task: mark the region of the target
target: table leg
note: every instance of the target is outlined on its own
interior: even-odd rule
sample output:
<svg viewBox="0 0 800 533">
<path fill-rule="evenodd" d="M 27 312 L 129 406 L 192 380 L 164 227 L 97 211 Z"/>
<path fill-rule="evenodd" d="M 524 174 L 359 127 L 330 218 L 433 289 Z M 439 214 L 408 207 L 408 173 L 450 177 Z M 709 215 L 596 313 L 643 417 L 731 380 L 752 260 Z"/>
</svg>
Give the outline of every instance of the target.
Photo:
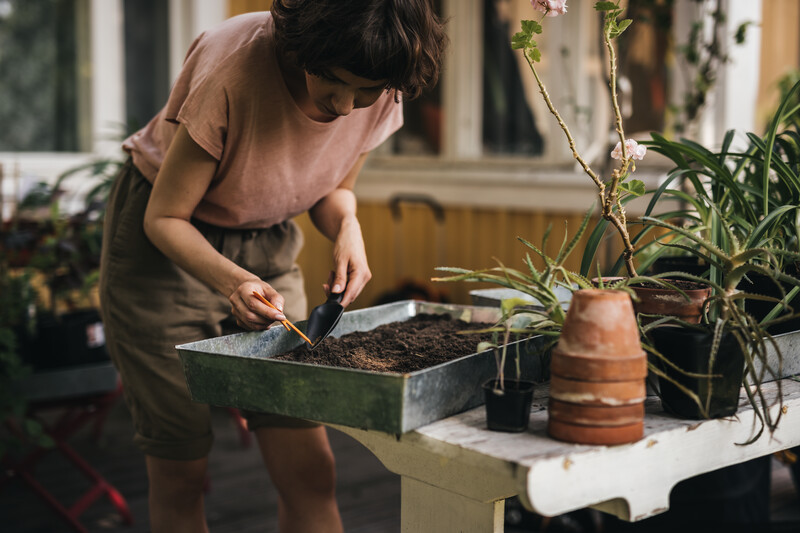
<svg viewBox="0 0 800 533">
<path fill-rule="evenodd" d="M 402 475 L 401 480 L 401 532 L 406 533 L 437 533 L 448 532 L 471 533 L 504 533 L 504 500 L 489 502 L 481 502 L 416 480 Z"/>
</svg>

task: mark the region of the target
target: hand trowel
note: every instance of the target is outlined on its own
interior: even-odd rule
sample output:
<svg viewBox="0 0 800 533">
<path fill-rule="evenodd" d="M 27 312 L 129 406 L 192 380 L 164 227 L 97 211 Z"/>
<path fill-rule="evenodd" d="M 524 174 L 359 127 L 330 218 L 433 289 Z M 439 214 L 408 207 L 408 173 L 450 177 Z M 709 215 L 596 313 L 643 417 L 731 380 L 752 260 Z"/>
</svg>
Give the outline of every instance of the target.
<svg viewBox="0 0 800 533">
<path fill-rule="evenodd" d="M 343 292 L 338 293 L 331 293 L 326 302 L 314 308 L 308 318 L 306 331 L 308 337 L 312 342 L 310 349 L 314 349 L 331 333 L 338 323 L 343 313 L 344 309 L 340 302 L 343 296 Z"/>
</svg>

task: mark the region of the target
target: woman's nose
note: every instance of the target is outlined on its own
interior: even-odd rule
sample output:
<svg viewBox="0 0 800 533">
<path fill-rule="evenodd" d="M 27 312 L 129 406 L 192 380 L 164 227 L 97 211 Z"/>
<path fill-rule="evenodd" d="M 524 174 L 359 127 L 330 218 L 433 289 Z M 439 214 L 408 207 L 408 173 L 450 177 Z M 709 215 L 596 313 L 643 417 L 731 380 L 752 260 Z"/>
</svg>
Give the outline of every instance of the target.
<svg viewBox="0 0 800 533">
<path fill-rule="evenodd" d="M 334 96 L 333 103 L 334 110 L 338 115 L 345 116 L 350 114 L 354 107 L 354 94 L 351 92 L 343 92 Z"/>
</svg>

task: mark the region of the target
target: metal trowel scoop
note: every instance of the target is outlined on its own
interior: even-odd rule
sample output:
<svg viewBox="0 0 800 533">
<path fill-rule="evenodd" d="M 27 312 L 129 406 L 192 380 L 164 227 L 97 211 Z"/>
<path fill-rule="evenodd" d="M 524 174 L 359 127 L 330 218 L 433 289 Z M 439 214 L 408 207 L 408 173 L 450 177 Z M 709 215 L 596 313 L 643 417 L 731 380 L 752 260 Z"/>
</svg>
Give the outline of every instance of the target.
<svg viewBox="0 0 800 533">
<path fill-rule="evenodd" d="M 326 302 L 314 308 L 309 316 L 307 323 L 307 335 L 312 341 L 310 349 L 314 349 L 331 333 L 338 323 L 343 313 L 344 309 L 340 302 L 343 296 L 343 292 L 339 293 L 331 293 Z"/>
</svg>

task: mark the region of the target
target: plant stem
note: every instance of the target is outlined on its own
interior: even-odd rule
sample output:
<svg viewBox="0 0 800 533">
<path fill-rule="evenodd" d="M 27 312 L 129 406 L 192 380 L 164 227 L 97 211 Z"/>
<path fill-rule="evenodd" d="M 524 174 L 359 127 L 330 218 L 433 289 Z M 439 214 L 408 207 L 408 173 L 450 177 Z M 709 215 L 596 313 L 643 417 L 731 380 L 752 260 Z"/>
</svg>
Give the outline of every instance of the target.
<svg viewBox="0 0 800 533">
<path fill-rule="evenodd" d="M 611 53 L 612 102 L 614 109 L 616 128 L 620 136 L 623 152 L 622 167 L 613 172 L 609 187 L 601 180 L 577 151 L 575 142 L 571 132 L 552 102 L 547 90 L 536 69 L 533 61 L 525 49 L 523 54 L 532 72 L 549 111 L 553 114 L 566 137 L 571 151 L 574 158 L 597 187 L 601 205 L 601 216 L 612 224 L 618 232 L 622 240 L 625 249 L 623 255 L 629 277 L 636 277 L 637 273 L 633 261 L 634 248 L 627 230 L 626 220 L 624 210 L 619 202 L 618 184 L 626 173 L 629 160 L 625 146 L 621 115 L 619 107 L 615 87 L 616 83 L 616 58 L 607 33 L 604 33 L 604 38 Z M 617 212 L 613 211 L 616 205 Z"/>
</svg>

